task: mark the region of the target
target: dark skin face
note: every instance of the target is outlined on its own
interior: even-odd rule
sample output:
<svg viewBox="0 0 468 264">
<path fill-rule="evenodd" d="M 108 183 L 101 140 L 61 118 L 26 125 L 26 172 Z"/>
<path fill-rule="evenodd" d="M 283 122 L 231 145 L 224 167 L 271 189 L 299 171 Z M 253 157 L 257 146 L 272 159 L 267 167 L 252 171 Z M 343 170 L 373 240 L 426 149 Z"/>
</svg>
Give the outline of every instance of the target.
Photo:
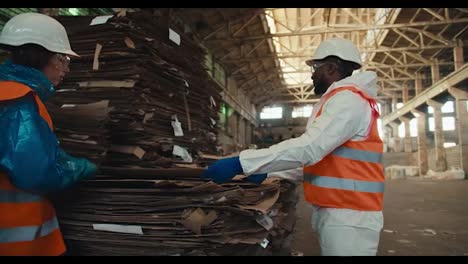
<svg viewBox="0 0 468 264">
<path fill-rule="evenodd" d="M 314 93 L 318 95 L 324 94 L 327 90 L 333 83 L 342 79 L 342 77 L 338 70 L 336 63 L 325 61 L 313 61 L 311 80 L 312 78 L 315 89 L 314 87 Z M 313 69 L 315 65 L 315 70 Z"/>
</svg>

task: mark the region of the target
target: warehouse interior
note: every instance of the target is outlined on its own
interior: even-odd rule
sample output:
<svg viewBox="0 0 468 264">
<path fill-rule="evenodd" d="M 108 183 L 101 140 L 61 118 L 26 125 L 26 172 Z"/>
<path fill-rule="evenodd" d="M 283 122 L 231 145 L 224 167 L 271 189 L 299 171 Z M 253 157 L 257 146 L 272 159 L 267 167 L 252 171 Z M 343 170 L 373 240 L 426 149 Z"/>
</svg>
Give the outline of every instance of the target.
<svg viewBox="0 0 468 264">
<path fill-rule="evenodd" d="M 468 214 L 465 202 L 468 197 L 468 50 L 468 8 L 0 8 L 0 29 L 11 18 L 20 13 L 37 12 L 54 17 L 66 28 L 72 48 L 81 56 L 70 60 L 70 71 L 46 105 L 54 121 L 55 132 L 64 149 L 73 155 L 85 157 L 99 165 L 101 173 L 94 179 L 52 197 L 70 255 L 266 255 L 317 256 L 321 254 L 316 234 L 310 225 L 311 208 L 304 200 L 301 182 L 271 177 L 258 186 L 241 178 L 221 185 L 199 177 L 200 171 L 220 157 L 233 156 L 246 149 L 261 149 L 303 134 L 312 111 L 320 96 L 315 94 L 310 67 L 306 63 L 322 41 L 335 37 L 351 40 L 359 49 L 364 66 L 357 71 L 374 71 L 378 77 L 379 134 L 384 144 L 383 163 L 386 182 L 383 211 L 385 220 L 377 255 L 468 255 Z M 9 55 L 2 50 L 0 62 Z"/>
</svg>

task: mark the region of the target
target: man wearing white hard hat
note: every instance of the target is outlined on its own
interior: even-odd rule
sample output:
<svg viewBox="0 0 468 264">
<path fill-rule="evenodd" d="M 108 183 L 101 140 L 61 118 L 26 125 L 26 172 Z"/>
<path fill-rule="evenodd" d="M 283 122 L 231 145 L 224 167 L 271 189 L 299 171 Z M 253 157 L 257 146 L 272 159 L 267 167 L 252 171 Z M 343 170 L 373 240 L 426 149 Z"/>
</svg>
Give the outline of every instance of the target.
<svg viewBox="0 0 468 264">
<path fill-rule="evenodd" d="M 219 183 L 227 181 L 237 174 L 245 174 L 259 182 L 271 175 L 290 177 L 302 177 L 304 186 L 304 196 L 306 201 L 313 206 L 312 227 L 318 234 L 322 255 L 343 256 L 366 255 L 376 255 L 383 222 L 382 208 L 384 187 L 384 174 L 381 162 L 383 147 L 377 128 L 378 108 L 374 98 L 377 93 L 377 74 L 369 71 L 351 74 L 363 66 L 358 49 L 351 41 L 339 38 L 333 38 L 324 41 L 320 44 L 311 60 L 305 62 L 311 67 L 315 93 L 321 96 L 320 101 L 315 105 L 304 134 L 297 138 L 289 139 L 265 149 L 242 151 L 239 156 L 219 160 L 208 168 L 204 175 Z"/>
<path fill-rule="evenodd" d="M 44 103 L 55 91 L 54 87 L 58 85 L 69 71 L 69 56 L 79 56 L 71 49 L 65 28 L 56 20 L 46 15 L 35 13 L 24 13 L 11 18 L 5 25 L 0 35 L 0 47 L 10 52 L 10 59 L 0 66 L 0 213 L 0 255 L 47 256 L 63 254 L 66 250 L 54 208 L 45 195 L 50 192 L 61 190 L 71 186 L 81 180 L 88 179 L 95 176 L 97 169 L 95 165 L 86 159 L 72 157 L 62 150 L 54 133 L 52 122 Z"/>
</svg>

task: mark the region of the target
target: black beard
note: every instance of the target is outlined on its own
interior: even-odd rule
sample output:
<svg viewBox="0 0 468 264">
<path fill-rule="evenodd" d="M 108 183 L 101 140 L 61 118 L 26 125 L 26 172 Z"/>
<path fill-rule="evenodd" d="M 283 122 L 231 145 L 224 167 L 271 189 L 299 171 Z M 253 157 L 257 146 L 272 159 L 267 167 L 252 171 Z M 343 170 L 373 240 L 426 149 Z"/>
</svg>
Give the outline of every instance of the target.
<svg viewBox="0 0 468 264">
<path fill-rule="evenodd" d="M 318 84 L 314 89 L 314 93 L 317 95 L 322 95 L 327 91 L 328 87 L 328 86 L 322 84 Z"/>
</svg>

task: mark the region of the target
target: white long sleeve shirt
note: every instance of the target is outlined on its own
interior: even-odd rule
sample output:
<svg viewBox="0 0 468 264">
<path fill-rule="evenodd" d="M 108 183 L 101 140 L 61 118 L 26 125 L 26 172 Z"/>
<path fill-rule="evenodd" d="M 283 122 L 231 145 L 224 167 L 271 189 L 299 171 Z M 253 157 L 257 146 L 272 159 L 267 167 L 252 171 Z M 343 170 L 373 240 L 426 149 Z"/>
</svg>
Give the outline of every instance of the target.
<svg viewBox="0 0 468 264">
<path fill-rule="evenodd" d="M 325 95 L 337 88 L 345 86 L 353 86 L 362 90 L 370 96 L 375 97 L 377 93 L 377 75 L 373 72 L 367 71 L 358 73 L 334 83 L 330 87 L 315 106 L 307 125 L 305 133 L 297 138 L 289 139 L 265 149 L 251 150 L 245 150 L 240 153 L 240 159 L 241 165 L 246 175 L 265 173 L 281 177 L 297 180 L 302 179 L 302 167 L 315 164 L 336 148 L 349 140 L 357 141 L 365 139 L 369 131 L 371 119 L 371 109 L 367 101 L 357 94 L 350 91 L 342 91 L 331 97 L 324 105 L 321 115 L 313 122 L 320 108 L 324 102 Z"/>
<path fill-rule="evenodd" d="M 357 94 L 350 91 L 342 91 L 331 97 L 324 106 L 321 115 L 313 122 L 318 111 L 324 102 L 323 95 L 320 100 L 314 107 L 312 114 L 306 127 L 306 132 L 298 138 L 289 139 L 265 149 L 253 150 L 245 150 L 240 153 L 240 159 L 241 165 L 246 175 L 266 173 L 270 176 L 276 176 L 296 180 L 303 180 L 303 167 L 317 163 L 336 148 L 349 140 L 358 141 L 363 140 L 368 136 L 371 119 L 371 109 L 367 101 Z M 355 232 L 362 232 L 362 230 L 371 230 L 377 233 L 367 232 L 373 236 L 363 236 L 350 243 L 350 248 L 340 248 L 336 250 L 360 254 L 353 245 L 371 244 L 377 246 L 380 232 L 383 227 L 383 213 L 379 211 L 359 211 L 350 209 L 332 208 L 327 208 L 311 205 L 313 210 L 312 219 L 312 228 L 319 232 L 321 239 L 336 242 L 343 238 L 342 234 L 349 231 L 350 227 L 356 228 Z M 367 71 L 355 74 L 332 84 L 324 95 L 335 89 L 344 86 L 353 86 L 363 91 L 373 98 L 377 93 L 377 76 L 375 72 Z M 322 250 L 325 243 L 321 242 Z"/>
</svg>

